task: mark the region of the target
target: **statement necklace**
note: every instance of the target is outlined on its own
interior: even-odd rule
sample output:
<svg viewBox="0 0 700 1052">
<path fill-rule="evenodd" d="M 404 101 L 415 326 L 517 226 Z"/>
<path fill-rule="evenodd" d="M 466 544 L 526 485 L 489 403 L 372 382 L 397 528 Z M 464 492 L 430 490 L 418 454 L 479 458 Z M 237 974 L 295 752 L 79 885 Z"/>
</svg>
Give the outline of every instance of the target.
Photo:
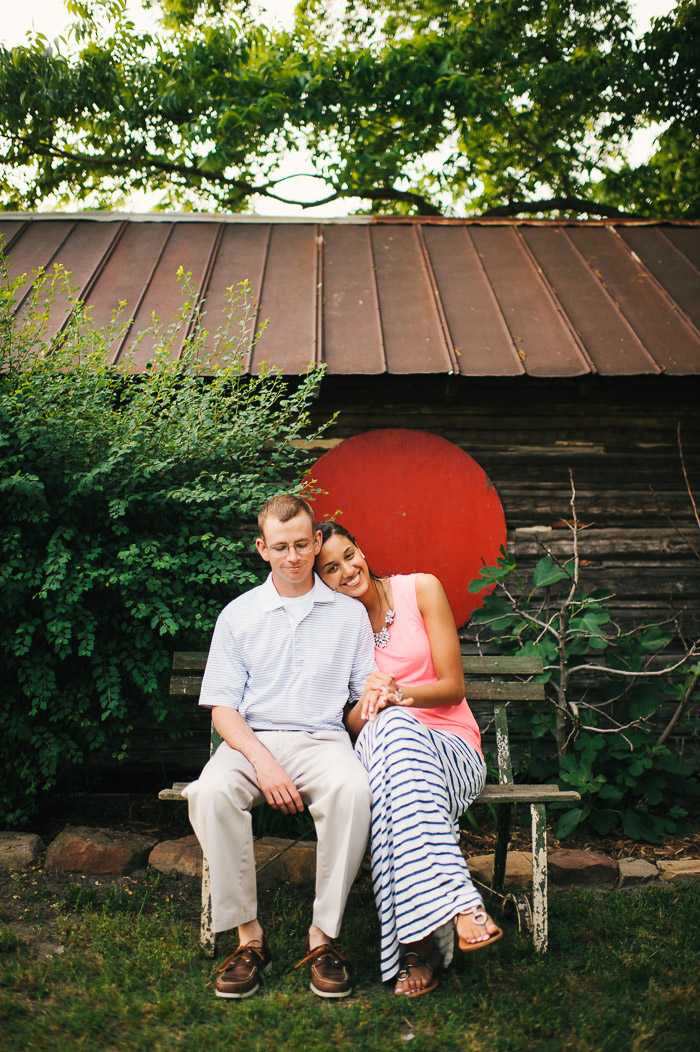
<svg viewBox="0 0 700 1052">
<path fill-rule="evenodd" d="M 385 622 L 380 631 L 373 633 L 376 648 L 382 649 L 387 646 L 390 638 L 389 627 L 392 623 L 395 615 L 395 611 L 391 609 L 388 609 L 385 618 Z"/>
<path fill-rule="evenodd" d="M 387 609 L 383 625 L 379 632 L 373 632 L 376 649 L 383 649 L 387 646 L 390 638 L 389 628 L 393 622 L 396 612 L 392 609 Z M 382 586 L 382 591 L 386 600 L 386 591 L 385 593 L 383 582 L 380 582 Z"/>
</svg>

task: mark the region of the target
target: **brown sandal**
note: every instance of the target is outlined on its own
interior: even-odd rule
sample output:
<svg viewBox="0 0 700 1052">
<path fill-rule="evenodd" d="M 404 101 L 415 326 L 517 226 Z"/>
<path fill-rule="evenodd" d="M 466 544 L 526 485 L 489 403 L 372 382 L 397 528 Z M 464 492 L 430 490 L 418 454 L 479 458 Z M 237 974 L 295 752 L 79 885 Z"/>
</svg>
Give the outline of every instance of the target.
<svg viewBox="0 0 700 1052">
<path fill-rule="evenodd" d="M 411 969 L 423 966 L 427 968 L 431 974 L 431 980 L 424 988 L 396 995 L 414 997 L 424 995 L 436 989 L 439 983 L 437 972 L 441 969 L 433 960 L 424 957 L 414 951 L 407 951 L 401 960 L 402 967 L 395 978 L 400 981 L 405 981 L 410 978 L 410 973 Z"/>
<path fill-rule="evenodd" d="M 496 925 L 496 931 L 489 935 L 488 939 L 473 942 L 462 939 L 457 932 L 460 950 L 464 952 L 469 952 L 485 948 L 500 939 L 503 934 L 502 929 Z M 455 929 L 457 931 L 457 920 L 460 915 L 465 915 L 472 914 L 474 924 L 486 927 L 487 922 L 490 918 L 484 909 L 475 906 L 464 911 L 453 918 Z"/>
</svg>

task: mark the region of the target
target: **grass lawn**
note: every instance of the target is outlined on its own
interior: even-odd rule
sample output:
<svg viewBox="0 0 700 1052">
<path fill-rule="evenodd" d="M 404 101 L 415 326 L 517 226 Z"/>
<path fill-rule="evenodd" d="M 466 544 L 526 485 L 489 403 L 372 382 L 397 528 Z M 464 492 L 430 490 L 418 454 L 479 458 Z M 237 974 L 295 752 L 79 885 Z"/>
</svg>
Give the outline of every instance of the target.
<svg viewBox="0 0 700 1052">
<path fill-rule="evenodd" d="M 262 993 L 238 1004 L 215 998 L 211 982 L 214 966 L 198 952 L 195 899 L 184 905 L 176 882 L 147 874 L 127 888 L 97 882 L 66 886 L 58 893 L 34 873 L 17 878 L 3 899 L 0 929 L 0 1046 L 4 1052 L 51 1052 L 73 1048 L 86 1052 L 212 1052 L 223 1051 L 327 1052 L 334 1049 L 375 1050 L 518 1052 L 522 1050 L 685 1052 L 700 1047 L 700 885 L 648 889 L 638 893 L 570 891 L 550 897 L 550 952 L 540 959 L 509 924 L 502 941 L 483 952 L 459 955 L 435 994 L 413 999 L 396 997 L 378 982 L 378 934 L 371 891 L 366 875 L 352 890 L 343 935 L 354 969 L 356 991 L 347 1002 L 323 1002 L 308 992 L 306 967 L 295 972 L 309 918 L 310 890 L 286 888 L 264 894 L 261 909 L 275 961 Z M 39 927 L 43 943 L 25 939 L 20 931 Z"/>
</svg>

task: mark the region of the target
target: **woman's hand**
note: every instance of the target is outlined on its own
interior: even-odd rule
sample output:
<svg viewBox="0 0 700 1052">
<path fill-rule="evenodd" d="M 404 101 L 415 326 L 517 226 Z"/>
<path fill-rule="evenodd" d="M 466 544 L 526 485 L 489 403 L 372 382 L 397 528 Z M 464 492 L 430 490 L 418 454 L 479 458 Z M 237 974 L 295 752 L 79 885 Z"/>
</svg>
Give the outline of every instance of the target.
<svg viewBox="0 0 700 1052">
<path fill-rule="evenodd" d="M 363 720 L 370 722 L 374 721 L 381 710 L 391 705 L 398 706 L 409 706 L 413 703 L 413 699 L 409 697 L 404 697 L 402 690 L 398 686 L 394 688 L 386 687 L 379 689 L 366 689 L 360 701 L 360 715 Z"/>
<path fill-rule="evenodd" d="M 393 676 L 375 669 L 367 678 L 365 686 L 365 690 L 370 690 L 374 689 L 383 690 L 389 690 L 394 692 L 398 691 L 398 686 Z"/>
</svg>

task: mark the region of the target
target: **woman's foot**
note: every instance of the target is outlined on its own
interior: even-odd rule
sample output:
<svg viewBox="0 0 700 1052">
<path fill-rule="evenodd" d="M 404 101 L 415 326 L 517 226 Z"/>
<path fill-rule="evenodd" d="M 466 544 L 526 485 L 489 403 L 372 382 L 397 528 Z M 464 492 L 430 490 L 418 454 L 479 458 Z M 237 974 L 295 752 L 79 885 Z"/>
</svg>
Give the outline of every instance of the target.
<svg viewBox="0 0 700 1052">
<path fill-rule="evenodd" d="M 457 915 L 454 919 L 460 949 L 465 952 L 478 949 L 498 940 L 502 937 L 502 931 L 488 915 L 483 908 L 473 907 L 472 909 Z"/>
<path fill-rule="evenodd" d="M 441 966 L 441 958 L 432 936 L 428 937 L 417 942 L 403 946 L 401 954 L 401 967 L 396 978 L 394 994 L 413 997 L 422 995 L 430 992 L 438 986 L 437 972 Z"/>
</svg>

